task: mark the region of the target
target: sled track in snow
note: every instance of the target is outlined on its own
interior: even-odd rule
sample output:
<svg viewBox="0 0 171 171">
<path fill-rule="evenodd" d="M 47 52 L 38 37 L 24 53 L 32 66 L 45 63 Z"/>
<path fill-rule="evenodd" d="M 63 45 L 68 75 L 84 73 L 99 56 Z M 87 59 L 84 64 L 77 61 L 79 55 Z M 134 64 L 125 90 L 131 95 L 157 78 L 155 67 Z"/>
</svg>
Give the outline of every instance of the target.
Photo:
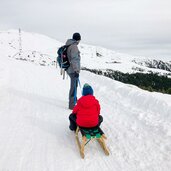
<svg viewBox="0 0 171 171">
<path fill-rule="evenodd" d="M 68 117 L 71 111 L 67 109 L 69 84 L 69 79 L 62 80 L 58 69 L 36 66 L 32 64 L 21 61 L 15 61 L 8 59 L 8 67 L 4 61 L 0 68 L 0 81 L 1 79 L 0 90 L 3 86 L 3 92 L 0 92 L 0 97 L 4 98 L 0 103 L 0 137 L 2 141 L 0 143 L 0 169 L 14 171 L 24 171 L 29 170 L 36 171 L 40 170 L 49 171 L 60 170 L 64 171 L 69 170 L 98 170 L 125 171 L 125 167 L 129 171 L 135 171 L 139 170 L 146 171 L 157 171 L 162 170 L 169 171 L 171 156 L 170 137 L 168 133 L 169 124 L 165 129 L 161 126 L 167 123 L 167 118 L 163 117 L 158 112 L 157 119 L 153 121 L 155 114 L 153 110 L 146 109 L 145 103 L 139 108 L 137 104 L 133 105 L 131 98 L 138 98 L 138 94 L 143 94 L 143 91 L 135 89 L 121 83 L 116 82 L 104 77 L 101 77 L 85 71 L 82 71 L 80 78 L 82 84 L 88 82 L 93 86 L 95 95 L 100 102 L 101 106 L 101 113 L 104 117 L 104 121 L 101 126 L 107 137 L 106 144 L 110 151 L 110 156 L 106 156 L 96 141 L 87 144 L 85 150 L 86 156 L 84 160 L 80 158 L 78 148 L 75 139 L 75 134 L 68 129 Z M 4 78 L 4 73 L 9 76 Z M 78 93 L 80 97 L 80 89 Z"/>
</svg>

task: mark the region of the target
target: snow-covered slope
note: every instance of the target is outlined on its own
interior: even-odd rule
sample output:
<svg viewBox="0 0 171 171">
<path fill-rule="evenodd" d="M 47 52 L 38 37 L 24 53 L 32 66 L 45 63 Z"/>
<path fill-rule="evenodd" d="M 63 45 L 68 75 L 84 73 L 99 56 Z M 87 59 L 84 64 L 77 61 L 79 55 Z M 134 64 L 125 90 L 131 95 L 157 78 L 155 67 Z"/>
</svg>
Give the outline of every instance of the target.
<svg viewBox="0 0 171 171">
<path fill-rule="evenodd" d="M 59 73 L 59 69 L 54 67 L 44 67 L 24 61 L 16 60 L 7 56 L 12 53 L 12 48 L 6 49 L 10 46 L 6 44 L 7 48 L 0 52 L 0 153 L 0 171 L 73 171 L 78 170 L 95 171 L 99 170 L 106 171 L 170 171 L 171 165 L 171 96 L 158 93 L 151 93 L 130 85 L 126 85 L 116 81 L 84 71 L 81 72 L 80 76 L 81 86 L 86 82 L 92 85 L 96 96 L 101 105 L 101 113 L 104 119 L 101 127 L 108 138 L 106 142 L 110 152 L 110 156 L 105 156 L 99 145 L 94 141 L 86 145 L 85 154 L 85 160 L 81 159 L 77 147 L 74 133 L 68 129 L 68 117 L 71 111 L 67 109 L 68 105 L 68 99 L 69 79 L 63 80 Z M 42 50 L 35 44 L 34 48 L 29 48 L 34 51 Z M 48 50 L 49 44 L 45 41 L 47 49 L 43 48 L 45 54 Z M 82 93 L 78 87 L 78 98 Z"/>
<path fill-rule="evenodd" d="M 103 70 L 110 69 L 118 71 L 125 73 L 133 73 L 138 72 L 147 73 L 151 72 L 160 74 L 161 75 L 171 75 L 171 61 L 154 60 L 154 59 L 138 57 L 120 53 L 100 47 L 95 46 L 87 45 L 81 43 L 79 48 L 81 52 L 81 60 L 82 66 L 91 69 L 99 69 Z M 0 51 L 8 50 L 5 55 L 9 57 L 18 59 L 25 60 L 36 63 L 42 65 L 51 65 L 55 66 L 56 58 L 56 51 L 63 43 L 57 41 L 46 36 L 38 34 L 33 33 L 29 33 L 21 31 L 21 43 L 22 53 L 23 54 L 19 55 L 19 48 L 20 50 L 19 41 L 19 30 L 10 30 L 6 31 L 0 32 Z"/>
<path fill-rule="evenodd" d="M 16 30 L 10 30 L 8 31 L 1 31 L 0 34 L 0 50 L 3 55 L 7 57 L 14 58 L 22 60 L 25 60 L 36 63 L 36 64 L 47 65 L 55 65 L 54 62 L 56 57 L 56 51 L 57 47 L 61 46 L 62 43 L 61 43 L 46 36 L 34 33 L 22 32 L 21 30 L 21 46 L 20 48 L 19 39 L 19 32 Z M 19 55 L 19 49 L 22 48 L 22 53 L 23 54 Z"/>
</svg>

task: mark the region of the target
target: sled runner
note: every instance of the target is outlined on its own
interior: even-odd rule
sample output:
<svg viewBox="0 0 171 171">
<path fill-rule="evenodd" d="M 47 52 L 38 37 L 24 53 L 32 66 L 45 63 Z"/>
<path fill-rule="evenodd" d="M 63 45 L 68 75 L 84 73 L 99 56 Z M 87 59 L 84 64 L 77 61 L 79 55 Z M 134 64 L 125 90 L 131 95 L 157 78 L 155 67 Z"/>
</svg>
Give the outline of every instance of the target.
<svg viewBox="0 0 171 171">
<path fill-rule="evenodd" d="M 109 151 L 106 146 L 104 139 L 107 139 L 103 132 L 100 128 L 101 127 L 87 128 L 82 128 L 77 126 L 76 133 L 76 139 L 79 149 L 81 157 L 84 158 L 85 154 L 84 156 L 84 149 L 86 144 L 93 139 L 96 139 L 102 148 L 105 154 L 108 155 L 109 155 Z M 81 132 L 82 137 L 82 141 L 80 142 L 78 135 L 79 131 Z"/>
</svg>

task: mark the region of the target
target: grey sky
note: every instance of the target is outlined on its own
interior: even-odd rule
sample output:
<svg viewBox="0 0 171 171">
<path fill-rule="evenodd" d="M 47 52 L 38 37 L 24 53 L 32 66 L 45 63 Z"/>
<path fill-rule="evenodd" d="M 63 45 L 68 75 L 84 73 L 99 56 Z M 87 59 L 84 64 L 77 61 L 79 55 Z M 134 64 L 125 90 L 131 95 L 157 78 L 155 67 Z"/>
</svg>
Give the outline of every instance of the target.
<svg viewBox="0 0 171 171">
<path fill-rule="evenodd" d="M 142 56 L 167 57 L 171 58 L 171 0 L 61 0 L 63 1 L 55 0 L 31 0 L 27 1 L 21 0 L 15 0 L 11 1 L 7 0 L 0 0 L 0 30 L 11 29 L 18 29 L 19 27 L 25 31 L 42 33 L 63 42 L 68 38 L 71 37 L 73 32 L 80 32 L 82 36 L 82 42 L 84 43 L 102 46 L 108 48 L 121 52 Z"/>
</svg>

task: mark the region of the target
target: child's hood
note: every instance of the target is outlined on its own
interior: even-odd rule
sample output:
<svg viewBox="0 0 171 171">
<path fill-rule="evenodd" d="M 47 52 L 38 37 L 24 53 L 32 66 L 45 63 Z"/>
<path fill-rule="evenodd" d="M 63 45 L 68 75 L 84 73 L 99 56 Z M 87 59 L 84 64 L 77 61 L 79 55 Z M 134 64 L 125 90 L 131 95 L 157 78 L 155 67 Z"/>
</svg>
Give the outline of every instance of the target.
<svg viewBox="0 0 171 171">
<path fill-rule="evenodd" d="M 85 108 L 89 108 L 93 106 L 94 105 L 96 105 L 98 101 L 96 99 L 93 95 L 85 95 L 87 96 L 82 96 L 78 101 L 78 102 L 81 106 Z"/>
</svg>

